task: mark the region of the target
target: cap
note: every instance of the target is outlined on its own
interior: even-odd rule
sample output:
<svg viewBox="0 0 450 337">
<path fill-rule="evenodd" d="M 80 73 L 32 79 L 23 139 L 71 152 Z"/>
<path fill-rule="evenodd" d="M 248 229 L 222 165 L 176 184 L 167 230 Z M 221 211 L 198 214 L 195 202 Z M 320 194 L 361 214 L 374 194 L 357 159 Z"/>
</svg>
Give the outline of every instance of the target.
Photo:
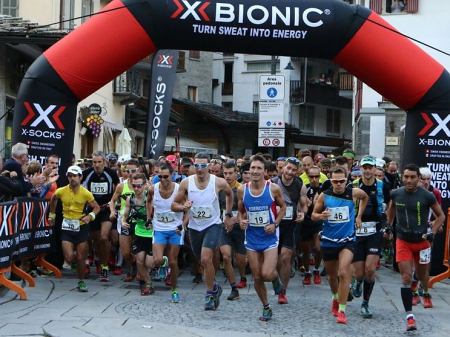
<svg viewBox="0 0 450 337">
<path fill-rule="evenodd" d="M 376 167 L 383 168 L 384 168 L 385 164 L 386 164 L 385 160 L 384 160 L 380 158 L 376 158 Z"/>
<path fill-rule="evenodd" d="M 368 155 L 366 156 L 365 156 L 361 159 L 360 164 L 361 166 L 366 165 L 376 166 L 376 159 L 373 157 Z"/>
<path fill-rule="evenodd" d="M 106 155 L 106 159 L 111 162 L 114 162 L 118 160 L 118 156 L 114 153 L 110 153 Z"/>
<path fill-rule="evenodd" d="M 166 162 L 167 161 L 171 163 L 177 163 L 177 157 L 174 155 L 170 155 L 166 156 L 165 160 L 166 158 Z"/>
<path fill-rule="evenodd" d="M 74 166 L 70 166 L 67 170 L 66 175 L 70 173 L 71 174 L 79 175 L 82 176 L 82 171 L 80 167 L 75 165 Z"/>
<path fill-rule="evenodd" d="M 119 156 L 118 161 L 118 163 L 122 163 L 127 162 L 127 161 L 132 159 L 131 156 L 132 155 L 126 154 Z"/>
<path fill-rule="evenodd" d="M 348 159 L 354 159 L 355 157 L 355 152 L 351 149 L 347 149 L 343 151 L 342 156 Z"/>
</svg>

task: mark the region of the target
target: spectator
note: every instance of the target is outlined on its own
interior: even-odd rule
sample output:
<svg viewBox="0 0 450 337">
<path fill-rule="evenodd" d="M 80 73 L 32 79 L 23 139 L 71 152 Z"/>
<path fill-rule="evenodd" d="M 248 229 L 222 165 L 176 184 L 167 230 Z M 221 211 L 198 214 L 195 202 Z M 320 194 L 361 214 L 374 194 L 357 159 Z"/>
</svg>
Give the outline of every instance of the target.
<svg viewBox="0 0 450 337">
<path fill-rule="evenodd" d="M 355 157 L 355 152 L 351 149 L 345 149 L 342 154 L 343 157 L 345 157 L 348 163 L 348 170 L 350 170 L 352 169 Z"/>
</svg>

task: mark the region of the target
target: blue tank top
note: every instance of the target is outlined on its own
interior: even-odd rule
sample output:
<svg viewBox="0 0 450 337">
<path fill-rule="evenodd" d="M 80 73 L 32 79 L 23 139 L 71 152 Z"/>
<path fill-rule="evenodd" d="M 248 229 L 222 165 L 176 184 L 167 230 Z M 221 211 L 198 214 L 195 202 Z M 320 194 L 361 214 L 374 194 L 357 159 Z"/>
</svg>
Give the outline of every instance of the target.
<svg viewBox="0 0 450 337">
<path fill-rule="evenodd" d="M 352 187 L 346 187 L 344 194 L 336 194 L 330 189 L 324 192 L 324 208 L 331 212 L 331 214 L 329 218 L 323 222 L 323 229 L 321 237 L 323 247 L 338 247 L 348 242 L 355 241 L 355 226 L 354 222 L 355 216 L 355 209 L 352 196 Z"/>
<path fill-rule="evenodd" d="M 271 242 L 275 239 L 277 239 L 277 234 L 278 230 L 272 234 L 267 234 L 264 229 L 265 225 L 274 223 L 277 213 L 275 201 L 270 191 L 271 181 L 266 181 L 264 189 L 260 195 L 253 195 L 251 192 L 249 183 L 244 185 L 244 190 L 243 203 L 246 210 L 249 222 L 246 232 L 246 242 L 263 246 L 267 243 Z"/>
</svg>

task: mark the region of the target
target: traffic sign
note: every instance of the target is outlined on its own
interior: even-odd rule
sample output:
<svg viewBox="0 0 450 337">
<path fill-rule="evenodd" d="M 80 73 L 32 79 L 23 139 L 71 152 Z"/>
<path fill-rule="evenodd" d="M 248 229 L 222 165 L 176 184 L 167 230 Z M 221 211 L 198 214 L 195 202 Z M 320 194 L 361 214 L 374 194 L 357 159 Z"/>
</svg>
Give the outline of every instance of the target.
<svg viewBox="0 0 450 337">
<path fill-rule="evenodd" d="M 258 146 L 261 147 L 284 147 L 285 145 L 285 129 L 262 128 L 258 128 Z"/>
<path fill-rule="evenodd" d="M 260 75 L 260 88 L 259 92 L 260 100 L 284 100 L 285 86 L 285 79 L 283 75 Z"/>
<path fill-rule="evenodd" d="M 259 128 L 285 128 L 284 115 L 284 106 L 283 102 L 278 102 L 259 101 Z"/>
</svg>

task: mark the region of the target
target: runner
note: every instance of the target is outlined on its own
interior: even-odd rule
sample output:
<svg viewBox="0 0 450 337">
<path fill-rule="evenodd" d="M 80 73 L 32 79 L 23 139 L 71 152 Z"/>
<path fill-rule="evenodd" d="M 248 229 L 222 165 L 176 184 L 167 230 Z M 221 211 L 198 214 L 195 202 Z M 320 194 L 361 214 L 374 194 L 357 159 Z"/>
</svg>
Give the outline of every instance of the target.
<svg viewBox="0 0 450 337">
<path fill-rule="evenodd" d="M 231 287 L 231 292 L 227 299 L 228 300 L 235 300 L 239 299 L 239 293 L 238 288 L 245 288 L 247 285 L 245 270 L 246 264 L 246 251 L 244 243 L 244 231 L 240 228 L 237 216 L 237 189 L 242 185 L 237 182 L 237 168 L 234 162 L 228 161 L 223 166 L 223 174 L 225 179 L 233 192 L 233 199 L 232 216 L 230 220 L 231 227 L 224 227 L 221 234 L 220 245 L 220 251 L 222 255 L 225 274 Z M 237 285 L 232 262 L 232 252 L 235 253 L 236 264 L 238 268 L 240 276 L 240 281 Z M 221 192 L 219 195 L 219 200 L 223 214 L 222 219 L 225 219 L 226 215 L 226 211 L 225 195 Z"/>
<path fill-rule="evenodd" d="M 77 166 L 70 166 L 67 171 L 66 175 L 70 183 L 64 187 L 57 189 L 51 200 L 50 205 L 49 222 L 53 227 L 56 216 L 55 211 L 56 209 L 57 199 L 60 199 L 62 204 L 63 220 L 61 226 L 61 235 L 62 247 L 65 260 L 70 264 L 76 259 L 77 263 L 77 271 L 79 279 L 78 284 L 78 290 L 83 293 L 88 291 L 85 281 L 85 262 L 88 252 L 89 222 L 95 220 L 97 214 L 99 213 L 100 209 L 91 192 L 80 185 L 82 174 L 82 170 Z M 84 210 L 86 203 L 93 210 L 88 215 L 84 214 Z M 76 254 L 73 253 L 76 249 Z"/>
<path fill-rule="evenodd" d="M 304 221 L 299 225 L 299 243 L 303 258 L 303 264 L 305 271 L 303 282 L 304 285 L 310 285 L 312 275 L 310 271 L 310 258 L 311 252 L 313 252 L 314 258 L 314 263 L 313 280 L 315 284 L 321 284 L 321 278 L 319 269 L 322 258 L 321 254 L 319 233 L 322 229 L 323 225 L 323 221 L 313 221 L 311 218 L 315 203 L 322 189 L 322 185 L 320 182 L 320 168 L 316 166 L 313 166 L 306 172 L 309 182 L 306 186 L 307 192 L 306 192 L 308 208 Z"/>
<path fill-rule="evenodd" d="M 123 259 L 126 263 L 125 269 L 127 272 L 124 282 L 130 282 L 134 279 L 133 266 L 133 257 L 131 253 L 132 235 L 128 228 L 122 226 L 122 220 L 124 215 L 126 204 L 126 199 L 134 194 L 130 177 L 139 172 L 138 168 L 139 164 L 137 160 L 132 159 L 123 164 L 122 167 L 123 173 L 126 178 L 122 183 L 118 184 L 109 204 L 110 212 L 110 219 L 112 222 L 117 219 L 117 230 L 119 234 L 119 243 L 120 253 Z M 116 206 L 119 202 L 119 210 L 116 212 Z"/>
<path fill-rule="evenodd" d="M 263 321 L 269 321 L 272 317 L 272 310 L 269 304 L 266 288 L 264 282 L 269 281 L 273 282 L 275 293 L 279 294 L 282 288 L 276 268 L 277 267 L 279 232 L 278 227 L 286 212 L 286 205 L 283 199 L 280 187 L 263 179 L 266 172 L 266 162 L 263 157 L 256 155 L 251 158 L 250 167 L 251 181 L 238 189 L 238 204 L 241 229 L 245 229 L 245 243 L 249 263 L 253 276 L 255 289 L 263 305 L 263 314 L 259 319 Z M 276 206 L 281 207 L 277 213 Z"/>
<path fill-rule="evenodd" d="M 119 183 L 119 179 L 115 171 L 105 167 L 106 163 L 105 155 L 99 151 L 93 153 L 92 158 L 93 167 L 88 169 L 83 172 L 83 178 L 82 185 L 86 188 L 93 194 L 95 199 L 101 208 L 100 212 L 94 221 L 90 224 L 90 228 L 94 244 L 95 253 L 98 257 L 100 261 L 100 281 L 105 282 L 109 281 L 108 277 L 109 269 L 108 265 L 110 252 L 111 252 L 110 235 L 112 224 L 110 217 L 110 210 L 109 203 L 112 197 L 117 184 Z"/>
<path fill-rule="evenodd" d="M 321 236 L 321 245 L 323 258 L 326 270 L 329 276 L 329 282 L 332 293 L 332 304 L 331 311 L 333 315 L 337 317 L 336 322 L 342 324 L 347 324 L 347 319 L 345 313 L 348 294 L 352 275 L 351 266 L 355 244 L 355 221 L 357 229 L 361 227 L 361 218 L 367 203 L 368 197 L 366 193 L 358 188 L 346 187 L 347 179 L 346 171 L 339 166 L 331 170 L 331 181 L 332 187 L 319 195 L 311 217 L 313 221 L 318 221 L 323 220 L 323 230 Z M 355 219 L 355 209 L 353 199 L 359 199 L 360 201 L 358 212 Z"/>
<path fill-rule="evenodd" d="M 359 179 L 353 180 L 353 186 L 359 188 L 365 192 L 369 198 L 364 212 L 362 216 L 362 227 L 356 231 L 356 246 L 353 261 L 355 281 L 352 286 L 352 293 L 354 297 L 359 298 L 363 291 L 363 300 L 360 311 L 362 318 L 372 318 L 372 313 L 369 308 L 369 302 L 375 281 L 376 268 L 379 261 L 383 244 L 383 233 L 382 228 L 386 223 L 385 209 L 390 197 L 388 188 L 383 183 L 383 181 L 376 179 L 374 175 L 376 162 L 375 158 L 371 156 L 365 156 L 360 160 L 360 165 L 362 169 L 363 176 Z"/>
<path fill-rule="evenodd" d="M 295 157 L 290 157 L 286 159 L 281 172 L 281 177 L 276 177 L 271 180 L 280 187 L 283 198 L 286 204 L 286 214 L 282 219 L 280 225 L 278 268 L 277 267 L 283 287 L 278 295 L 278 304 L 287 304 L 288 300 L 286 294 L 287 287 L 290 279 L 291 273 L 292 257 L 296 247 L 295 235 L 297 224 L 304 220 L 304 214 L 307 210 L 306 205 L 307 201 L 306 196 L 306 188 L 301 180 L 298 176 L 298 170 L 301 163 L 299 159 Z"/>
<path fill-rule="evenodd" d="M 420 175 L 419 167 L 414 164 L 410 164 L 404 167 L 402 179 L 404 186 L 392 191 L 391 194 L 391 201 L 387 212 L 388 218 L 388 223 L 392 226 L 395 215 L 397 220 L 396 227 L 397 238 L 396 241 L 396 258 L 402 279 L 401 295 L 406 315 L 406 331 L 417 330 L 415 318 L 412 312 L 412 292 L 411 288 L 413 267 L 423 288 L 424 308 L 432 308 L 431 296 L 428 291 L 429 269 L 429 265 L 431 258 L 431 246 L 430 242 L 445 220 L 445 216 L 441 208 L 433 194 L 418 186 Z M 431 208 L 436 217 L 431 223 L 431 232 L 428 232 L 428 217 Z"/>
<path fill-rule="evenodd" d="M 180 247 L 183 243 L 184 232 L 183 227 L 183 214 L 171 211 L 171 205 L 175 196 L 179 189 L 179 185 L 171 180 L 173 169 L 170 165 L 162 164 L 160 170 L 158 177 L 160 181 L 153 186 L 151 186 L 147 195 L 147 214 L 153 214 L 153 218 L 152 223 L 154 232 L 153 235 L 153 253 L 154 263 L 156 267 L 160 267 L 163 263 L 163 256 L 164 250 L 168 245 L 168 263 L 170 270 L 171 299 L 173 303 L 179 303 L 180 297 L 177 288 L 177 280 L 179 272 L 177 261 Z"/>
<path fill-rule="evenodd" d="M 220 298 L 222 291 L 222 287 L 215 282 L 215 269 L 213 263 L 214 250 L 218 247 L 221 229 L 220 208 L 218 198 L 218 193 L 223 190 L 226 195 L 226 216 L 224 220 L 225 226 L 230 226 L 229 224 L 232 213 L 233 194 L 225 179 L 211 175 L 208 171 L 208 155 L 198 152 L 195 156 L 194 165 L 196 169 L 196 174 L 188 177 L 182 181 L 171 208 L 175 212 L 189 212 L 189 235 L 192 248 L 194 254 L 200 261 L 204 271 L 207 290 L 205 298 L 205 310 L 216 310 L 219 305 Z"/>
<path fill-rule="evenodd" d="M 139 278 L 141 295 L 145 296 L 153 294 L 154 290 L 149 274 L 154 265 L 152 253 L 152 245 L 153 231 L 146 207 L 146 193 L 145 189 L 147 180 L 143 173 L 137 173 L 132 176 L 132 184 L 134 195 L 127 197 L 126 204 L 122 223 L 122 227 L 128 228 L 134 235 L 132 251 L 136 258 L 136 262 Z"/>
</svg>

